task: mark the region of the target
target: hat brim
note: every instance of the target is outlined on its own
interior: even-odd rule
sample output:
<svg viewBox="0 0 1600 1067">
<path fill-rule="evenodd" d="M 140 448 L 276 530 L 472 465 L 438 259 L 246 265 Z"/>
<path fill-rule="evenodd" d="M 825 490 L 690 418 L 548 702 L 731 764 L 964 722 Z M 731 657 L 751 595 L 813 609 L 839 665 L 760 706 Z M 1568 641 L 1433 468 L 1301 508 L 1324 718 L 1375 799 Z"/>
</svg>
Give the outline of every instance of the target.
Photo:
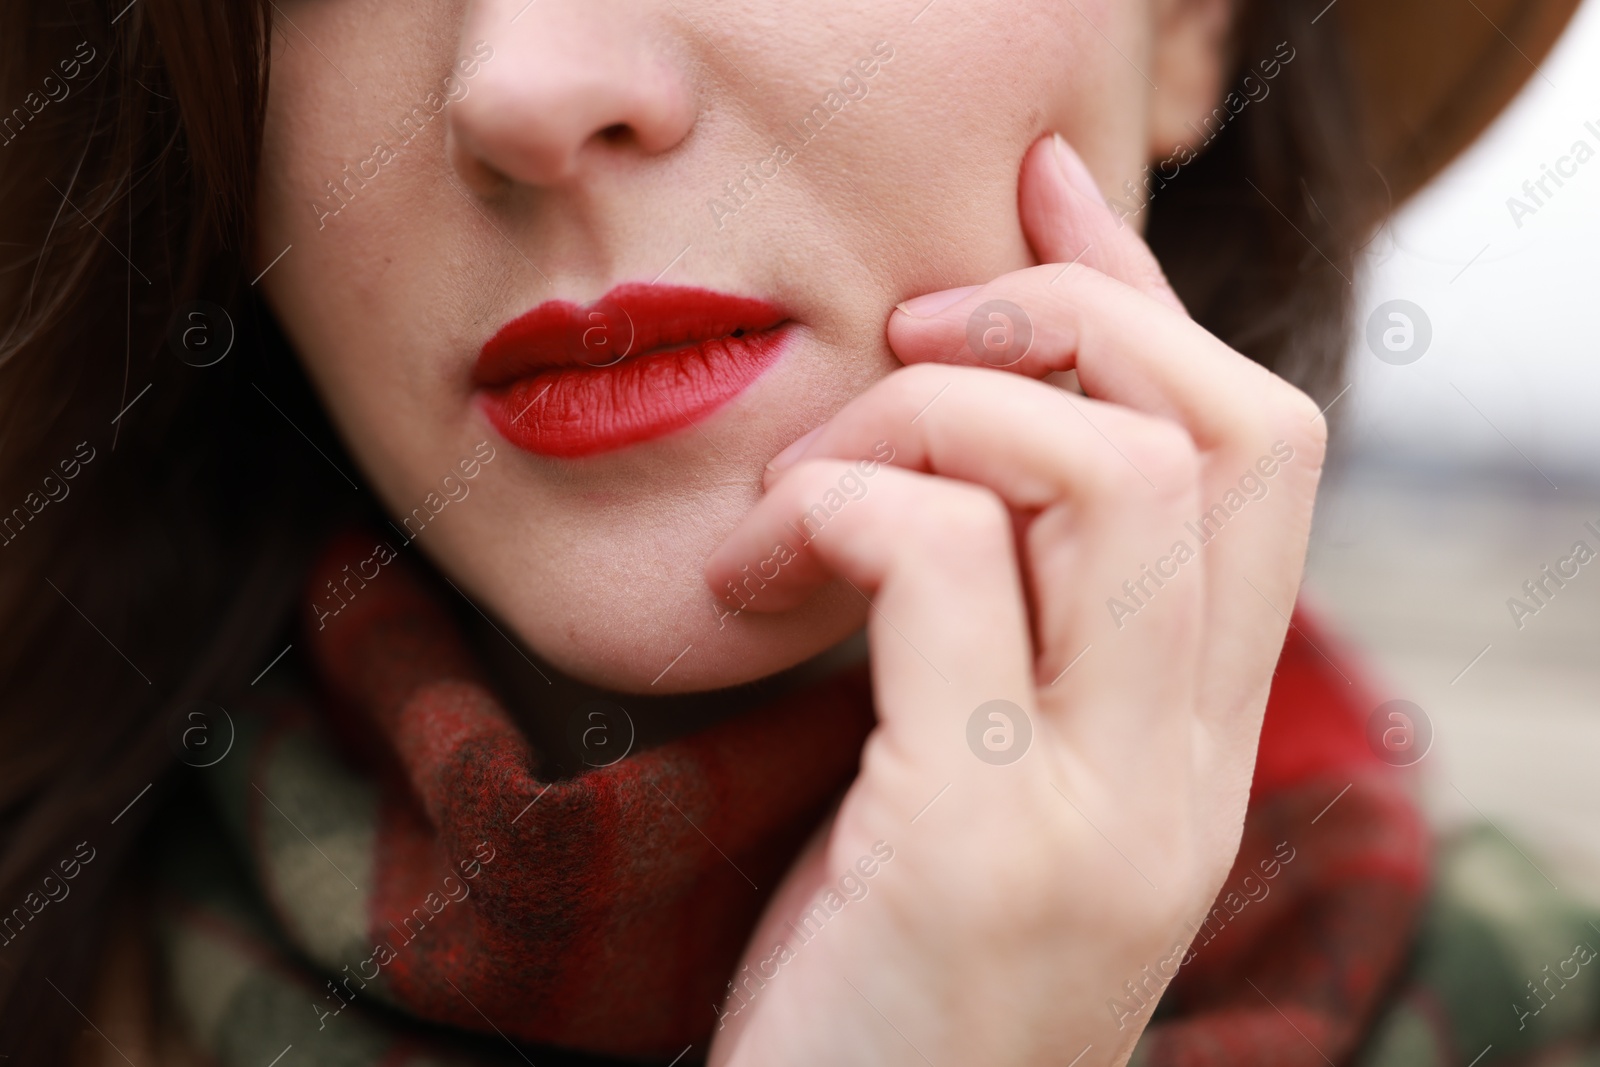
<svg viewBox="0 0 1600 1067">
<path fill-rule="evenodd" d="M 1465 148 L 1531 78 L 1544 76 L 1539 67 L 1569 22 L 1579 0 L 1337 0 L 1326 13 L 1344 33 L 1354 76 L 1367 156 L 1386 180 L 1396 205 L 1417 190 Z"/>
</svg>

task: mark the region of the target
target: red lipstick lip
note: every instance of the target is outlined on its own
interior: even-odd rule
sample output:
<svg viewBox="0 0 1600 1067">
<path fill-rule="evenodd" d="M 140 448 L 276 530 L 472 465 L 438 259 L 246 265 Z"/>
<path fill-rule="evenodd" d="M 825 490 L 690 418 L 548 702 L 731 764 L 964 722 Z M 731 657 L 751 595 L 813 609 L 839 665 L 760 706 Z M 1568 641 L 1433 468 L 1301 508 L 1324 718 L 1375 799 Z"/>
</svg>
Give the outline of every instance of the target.
<svg viewBox="0 0 1600 1067">
<path fill-rule="evenodd" d="M 561 300 L 547 301 L 503 325 L 483 346 L 472 375 L 487 416 L 510 443 L 542 456 L 575 457 L 604 452 L 663 436 L 699 421 L 743 392 L 780 356 L 791 331 L 785 311 L 766 301 L 690 287 L 631 283 L 619 285 L 588 306 Z"/>
</svg>

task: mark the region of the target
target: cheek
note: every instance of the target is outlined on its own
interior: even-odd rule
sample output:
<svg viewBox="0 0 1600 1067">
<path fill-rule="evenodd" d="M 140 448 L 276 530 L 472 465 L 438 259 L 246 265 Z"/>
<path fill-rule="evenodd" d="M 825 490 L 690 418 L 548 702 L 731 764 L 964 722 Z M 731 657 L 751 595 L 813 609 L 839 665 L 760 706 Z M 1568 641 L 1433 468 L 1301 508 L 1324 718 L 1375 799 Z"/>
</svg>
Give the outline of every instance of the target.
<svg viewBox="0 0 1600 1067">
<path fill-rule="evenodd" d="M 1068 4 L 1061 16 L 1069 40 L 1066 62 L 1055 55 L 1048 60 L 1057 67 L 1046 74 L 1052 88 L 1052 111 L 1047 121 L 1070 141 L 1098 179 L 1107 196 L 1120 195 L 1123 181 L 1137 179 L 1147 163 L 1154 61 L 1148 5 L 1122 0 L 1100 0 L 1094 3 Z"/>
<path fill-rule="evenodd" d="M 817 181 L 822 210 L 848 218 L 873 244 L 855 251 L 899 298 L 920 292 L 980 281 L 1033 262 L 1016 217 L 1017 168 L 1026 149 L 1043 133 L 1057 129 L 1070 139 L 1110 193 L 1143 166 L 1148 85 L 1137 67 L 1146 63 L 1149 49 L 1142 5 L 1104 0 L 1068 4 L 1029 2 L 944 9 L 937 2 L 893 40 L 895 55 L 868 83 L 868 94 L 831 142 L 805 150 L 816 157 L 805 169 Z"/>
<path fill-rule="evenodd" d="M 274 58 L 258 185 L 255 271 L 266 270 L 259 283 L 346 443 L 393 510 L 405 513 L 458 455 L 470 453 L 460 417 L 469 397 L 458 367 L 444 356 L 463 350 L 462 325 L 482 316 L 466 295 L 493 288 L 476 278 L 471 243 L 458 235 L 473 232 L 468 204 L 451 196 L 442 166 L 445 118 L 425 108 L 429 92 L 441 91 L 454 59 L 455 26 L 412 21 L 404 14 L 358 27 L 345 24 L 355 5 L 332 0 L 289 9 L 297 30 L 274 34 Z"/>
</svg>

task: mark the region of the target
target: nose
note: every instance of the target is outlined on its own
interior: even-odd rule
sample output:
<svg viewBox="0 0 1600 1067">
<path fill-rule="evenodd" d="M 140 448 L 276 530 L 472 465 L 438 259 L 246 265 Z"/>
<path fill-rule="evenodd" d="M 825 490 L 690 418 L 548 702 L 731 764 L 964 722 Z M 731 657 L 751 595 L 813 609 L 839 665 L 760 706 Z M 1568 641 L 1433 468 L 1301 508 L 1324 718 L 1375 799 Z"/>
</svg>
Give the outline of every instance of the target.
<svg viewBox="0 0 1600 1067">
<path fill-rule="evenodd" d="M 573 179 L 588 161 L 613 152 L 660 153 L 679 143 L 693 125 L 696 109 L 686 73 L 667 51 L 671 36 L 641 18 L 631 2 L 631 13 L 599 0 L 476 0 L 465 21 L 459 53 L 469 61 L 478 56 L 476 78 L 464 78 L 469 91 L 450 107 L 447 140 L 452 166 L 467 185 L 483 191 L 508 182 L 550 187 Z"/>
</svg>

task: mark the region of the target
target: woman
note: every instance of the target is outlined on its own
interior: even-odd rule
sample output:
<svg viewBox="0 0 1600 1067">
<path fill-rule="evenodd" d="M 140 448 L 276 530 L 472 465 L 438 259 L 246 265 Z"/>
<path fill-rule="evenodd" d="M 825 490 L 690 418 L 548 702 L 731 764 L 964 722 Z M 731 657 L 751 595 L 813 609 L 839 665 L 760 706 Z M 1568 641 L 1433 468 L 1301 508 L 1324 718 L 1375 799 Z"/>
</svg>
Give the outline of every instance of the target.
<svg viewBox="0 0 1600 1067">
<path fill-rule="evenodd" d="M 6 935 L 4 1042 L 15 1062 L 51 1062 L 85 1019 L 80 1060 L 209 1057 L 227 1063 L 709 1058 L 710 1062 L 1296 1062 L 1352 1055 L 1398 970 L 1420 898 L 1422 837 L 1403 792 L 1361 743 L 1360 705 L 1302 619 L 1285 649 L 1338 369 L 1354 256 L 1382 213 L 1467 141 L 1553 42 L 1572 4 L 1509 4 L 1481 17 L 1433 4 L 958 5 L 839 4 L 785 15 L 759 4 L 582 5 L 509 0 L 383 7 L 319 0 L 211 8 L 144 0 L 9 17 L 7 182 L 6 498 L 25 502 L 5 531 L 7 850 L 0 887 L 25 905 Z M 1456 41 L 1470 64 L 1392 54 L 1414 32 Z M 1296 925 L 1319 933 L 1263 971 L 1249 969 Z M 1328 948 L 1358 918 L 1368 936 Z"/>
</svg>

